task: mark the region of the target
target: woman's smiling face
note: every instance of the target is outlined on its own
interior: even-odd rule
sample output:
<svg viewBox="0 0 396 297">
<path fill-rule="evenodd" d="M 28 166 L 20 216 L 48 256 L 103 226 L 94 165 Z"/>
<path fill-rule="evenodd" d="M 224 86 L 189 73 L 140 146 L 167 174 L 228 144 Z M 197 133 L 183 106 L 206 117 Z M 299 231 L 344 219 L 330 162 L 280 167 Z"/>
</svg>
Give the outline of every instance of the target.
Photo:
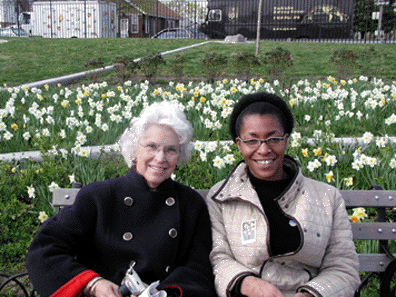
<svg viewBox="0 0 396 297">
<path fill-rule="evenodd" d="M 179 143 L 179 137 L 172 128 L 162 125 L 151 125 L 145 132 L 143 136 L 140 140 L 136 152 L 136 165 L 135 169 L 137 173 L 141 174 L 150 188 L 156 188 L 161 183 L 170 177 L 176 167 L 178 161 Z"/>
<path fill-rule="evenodd" d="M 263 115 L 259 114 L 249 114 L 243 117 L 241 128 L 239 132 L 239 136 L 236 140 L 239 150 L 243 157 L 251 173 L 257 178 L 270 181 L 282 179 L 284 154 L 286 150 L 288 137 L 276 145 L 272 146 L 268 146 L 264 141 L 258 148 L 251 148 L 241 141 L 255 138 L 262 140 L 272 137 L 283 137 L 285 133 L 281 123 L 276 115 L 268 114 Z"/>
</svg>

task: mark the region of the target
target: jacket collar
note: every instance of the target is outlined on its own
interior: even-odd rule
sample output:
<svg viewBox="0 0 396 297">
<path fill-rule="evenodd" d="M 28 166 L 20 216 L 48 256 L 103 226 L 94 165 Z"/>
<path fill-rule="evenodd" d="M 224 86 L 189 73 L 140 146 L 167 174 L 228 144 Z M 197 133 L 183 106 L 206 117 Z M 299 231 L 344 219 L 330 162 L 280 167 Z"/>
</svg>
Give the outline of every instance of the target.
<svg viewBox="0 0 396 297">
<path fill-rule="evenodd" d="M 156 192 L 172 190 L 176 188 L 175 187 L 173 180 L 169 178 L 162 182 L 155 190 L 148 187 L 148 186 L 143 176 L 135 171 L 134 167 L 131 167 L 129 171 L 126 175 L 126 177 L 132 186 L 133 185 L 140 189 Z"/>
<path fill-rule="evenodd" d="M 228 200 L 245 200 L 255 204 L 262 210 L 262 207 L 257 194 L 250 181 L 247 171 L 247 167 L 246 162 L 242 161 L 237 164 L 215 193 L 210 197 L 220 202 L 224 202 Z M 302 188 L 304 178 L 295 160 L 289 156 L 285 155 L 283 166 L 288 167 L 293 172 L 297 172 L 287 188 L 277 199 L 284 197 L 283 201 L 286 201 L 297 194 Z"/>
</svg>

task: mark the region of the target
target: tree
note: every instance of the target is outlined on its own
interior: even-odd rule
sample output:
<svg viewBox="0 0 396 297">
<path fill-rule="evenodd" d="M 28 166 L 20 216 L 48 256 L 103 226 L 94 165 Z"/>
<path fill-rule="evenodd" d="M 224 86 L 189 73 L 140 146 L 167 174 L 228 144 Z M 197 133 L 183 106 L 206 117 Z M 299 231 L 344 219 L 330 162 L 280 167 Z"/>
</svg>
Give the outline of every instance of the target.
<svg viewBox="0 0 396 297">
<path fill-rule="evenodd" d="M 373 12 L 379 11 L 379 6 L 375 5 L 374 0 L 355 0 L 354 17 L 354 30 L 362 32 L 364 34 L 367 32 L 373 32 L 378 29 L 378 20 L 373 20 L 372 17 Z M 390 5 L 384 6 L 384 10 L 382 20 L 382 29 L 387 33 L 395 30 L 396 14 L 393 10 L 393 6 L 392 5 L 396 0 L 390 0 Z"/>
<path fill-rule="evenodd" d="M 191 0 L 171 0 L 162 2 L 168 6 L 168 7 L 181 16 L 183 20 L 187 20 L 189 23 L 198 24 L 202 23 L 205 19 L 206 15 L 206 2 L 197 1 Z M 188 25 L 190 24 L 185 24 Z"/>
</svg>

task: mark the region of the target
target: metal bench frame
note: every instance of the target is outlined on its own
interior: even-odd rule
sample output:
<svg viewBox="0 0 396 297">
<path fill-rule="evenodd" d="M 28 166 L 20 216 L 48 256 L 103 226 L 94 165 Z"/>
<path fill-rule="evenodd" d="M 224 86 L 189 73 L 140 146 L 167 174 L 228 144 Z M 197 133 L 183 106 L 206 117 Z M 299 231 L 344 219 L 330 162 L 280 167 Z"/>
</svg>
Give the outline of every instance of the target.
<svg viewBox="0 0 396 297">
<path fill-rule="evenodd" d="M 357 240 L 379 240 L 379 253 L 373 254 L 358 254 L 360 267 L 359 271 L 369 273 L 362 281 L 354 296 L 359 297 L 361 291 L 367 284 L 369 279 L 377 274 L 380 280 L 380 296 L 383 297 L 395 296 L 396 286 L 391 289 L 390 281 L 395 273 L 396 269 L 396 254 L 393 254 L 389 251 L 388 240 L 396 240 L 396 223 L 386 222 L 386 209 L 396 207 L 396 190 L 391 191 L 381 190 L 379 186 L 371 190 L 340 190 L 345 202 L 346 208 L 350 209 L 358 207 L 373 208 L 377 208 L 378 218 L 377 222 L 357 223 L 351 223 L 353 234 L 353 238 Z M 82 184 L 74 184 L 72 188 L 67 188 L 55 189 L 53 193 L 53 206 L 63 207 L 64 206 L 72 205 Z M 29 293 L 22 283 L 18 281 L 18 277 L 25 276 L 26 272 L 10 277 L 0 285 L 0 292 L 9 282 L 15 282 L 22 290 L 26 296 L 36 296 L 34 289 Z M 206 198 L 209 190 L 198 190 L 202 197 Z M 0 276 L 5 277 L 3 273 Z"/>
</svg>

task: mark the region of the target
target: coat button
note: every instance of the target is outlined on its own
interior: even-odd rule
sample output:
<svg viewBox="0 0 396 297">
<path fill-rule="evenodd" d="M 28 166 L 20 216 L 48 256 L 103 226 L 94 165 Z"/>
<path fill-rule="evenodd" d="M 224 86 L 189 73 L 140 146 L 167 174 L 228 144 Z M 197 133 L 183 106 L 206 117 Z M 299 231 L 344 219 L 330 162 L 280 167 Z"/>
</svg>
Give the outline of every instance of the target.
<svg viewBox="0 0 396 297">
<path fill-rule="evenodd" d="M 173 228 L 169 230 L 169 236 L 172 238 L 176 238 L 178 233 L 176 229 L 174 228 Z"/>
<path fill-rule="evenodd" d="M 129 241 L 133 238 L 133 234 L 131 232 L 127 232 L 123 234 L 123 240 L 125 241 Z"/>
<path fill-rule="evenodd" d="M 175 203 L 175 199 L 172 197 L 168 197 L 170 198 L 167 198 L 165 203 L 166 203 L 167 206 L 173 206 Z"/>
<path fill-rule="evenodd" d="M 129 197 L 125 197 L 124 200 L 124 204 L 127 206 L 132 206 L 134 202 L 133 198 Z"/>
</svg>

